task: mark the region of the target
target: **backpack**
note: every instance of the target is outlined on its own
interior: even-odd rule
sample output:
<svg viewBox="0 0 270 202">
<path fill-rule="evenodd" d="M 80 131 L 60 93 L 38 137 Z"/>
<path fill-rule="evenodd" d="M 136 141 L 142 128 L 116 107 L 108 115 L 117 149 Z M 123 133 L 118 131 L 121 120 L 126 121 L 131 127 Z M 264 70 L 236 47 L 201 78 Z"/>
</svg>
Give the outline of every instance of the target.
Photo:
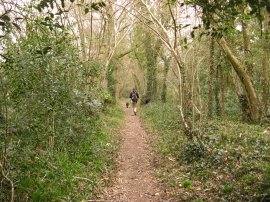
<svg viewBox="0 0 270 202">
<path fill-rule="evenodd" d="M 133 102 L 137 102 L 138 96 L 137 97 L 137 92 L 132 92 L 131 95 L 131 99 Z"/>
</svg>

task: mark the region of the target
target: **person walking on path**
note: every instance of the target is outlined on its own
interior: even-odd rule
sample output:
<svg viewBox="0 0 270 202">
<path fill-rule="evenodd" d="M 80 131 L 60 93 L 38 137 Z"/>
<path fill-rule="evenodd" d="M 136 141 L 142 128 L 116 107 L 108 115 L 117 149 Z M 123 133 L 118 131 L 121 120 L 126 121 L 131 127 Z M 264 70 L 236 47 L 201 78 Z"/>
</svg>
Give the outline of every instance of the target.
<svg viewBox="0 0 270 202">
<path fill-rule="evenodd" d="M 130 94 L 130 98 L 132 102 L 132 106 L 134 114 L 135 116 L 137 112 L 137 103 L 139 96 L 138 92 L 134 89 L 136 88 L 133 88 L 132 92 Z"/>
</svg>

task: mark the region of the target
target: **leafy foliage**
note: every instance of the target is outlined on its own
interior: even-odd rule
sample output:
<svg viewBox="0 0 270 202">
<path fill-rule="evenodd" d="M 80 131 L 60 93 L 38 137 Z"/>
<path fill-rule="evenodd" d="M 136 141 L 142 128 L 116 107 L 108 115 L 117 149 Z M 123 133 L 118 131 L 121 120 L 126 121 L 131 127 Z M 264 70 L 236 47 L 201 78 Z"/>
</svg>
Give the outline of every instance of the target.
<svg viewBox="0 0 270 202">
<path fill-rule="evenodd" d="M 263 128 L 257 125 L 250 125 L 228 120 L 224 121 L 213 120 L 201 123 L 198 127 L 198 137 L 191 141 L 184 136 L 178 122 L 179 118 L 179 113 L 175 110 L 171 110 L 175 106 L 171 103 L 152 103 L 143 108 L 143 115 L 148 129 L 158 134 L 158 138 L 156 148 L 163 159 L 159 162 L 160 173 L 159 174 L 163 181 L 173 186 L 173 192 L 177 193 L 177 200 L 193 201 L 197 199 L 215 201 L 220 200 L 247 201 L 266 200 L 269 195 L 269 185 L 268 181 L 269 175 L 269 152 L 270 147 L 268 135 L 262 134 Z"/>
<path fill-rule="evenodd" d="M 270 13 L 270 9 L 268 0 L 259 1 L 247 0 L 249 1 L 244 0 L 216 1 L 210 2 L 202 0 L 190 0 L 186 3 L 190 5 L 196 6 L 202 10 L 202 21 L 206 32 L 202 32 L 201 36 L 204 34 L 210 34 L 213 36 L 221 37 L 227 34 L 231 30 L 235 29 L 235 21 L 239 20 L 245 20 L 250 19 L 253 15 L 259 20 L 261 25 L 264 18 L 262 11 L 263 7 Z M 247 13 L 243 12 L 245 6 L 250 8 Z M 192 31 L 191 35 L 194 39 L 194 31 Z"/>
<path fill-rule="evenodd" d="M 192 188 L 192 184 L 189 180 L 185 180 L 181 182 L 181 184 L 184 188 L 191 189 Z"/>
<path fill-rule="evenodd" d="M 1 107 L 7 110 L 2 114 L 5 118 L 0 127 L 0 151 L 7 151 L 1 157 L 1 185 L 0 192 L 5 194 L 0 196 L 0 200 L 11 201 L 11 183 L 2 175 L 6 173 L 13 182 L 16 190 L 16 200 L 29 201 L 78 201 L 93 197 L 94 189 L 106 170 L 113 167 L 113 160 L 116 154 L 118 142 L 117 138 L 112 135 L 112 129 L 118 126 L 123 116 L 122 110 L 118 108 L 112 112 L 108 111 L 109 101 L 113 99 L 105 90 L 97 85 L 97 80 L 100 74 L 101 65 L 97 62 L 92 61 L 81 63 L 78 49 L 72 43 L 73 39 L 64 27 L 55 26 L 55 21 L 51 18 L 42 17 L 26 23 L 27 34 L 19 36 L 15 44 L 11 39 L 7 39 L 5 54 L 7 59 L 1 62 L 1 89 L 5 89 L 1 93 Z M 115 119 L 103 117 L 104 112 Z M 113 128 L 106 128 L 107 124 Z"/>
<path fill-rule="evenodd" d="M 119 142 L 112 134 L 112 127 L 108 128 L 107 124 L 116 127 L 120 124 L 123 117 L 123 114 L 120 108 L 114 110 L 106 109 L 106 116 L 102 115 L 102 119 L 89 122 L 86 117 L 81 118 L 81 125 L 76 125 L 76 120 L 82 113 L 72 117 L 73 122 L 69 121 L 73 126 L 69 134 L 62 134 L 57 140 L 54 150 L 49 149 L 45 147 L 41 147 L 41 141 L 46 141 L 46 137 L 42 137 L 38 134 L 28 133 L 24 131 L 17 135 L 9 138 L 9 153 L 8 157 L 9 161 L 8 165 L 11 170 L 10 175 L 11 179 L 16 179 L 15 185 L 17 198 L 24 201 L 42 201 L 65 200 L 72 200 L 79 201 L 85 199 L 92 198 L 94 193 L 98 190 L 97 184 L 101 184 L 100 179 L 106 170 L 111 170 L 114 166 L 113 160 L 116 156 Z M 9 201 L 8 200 L 10 186 L 8 182 L 3 181 L 1 191 L 5 194 L 1 196 L 1 200 Z M 39 142 L 35 141 L 39 138 Z"/>
</svg>

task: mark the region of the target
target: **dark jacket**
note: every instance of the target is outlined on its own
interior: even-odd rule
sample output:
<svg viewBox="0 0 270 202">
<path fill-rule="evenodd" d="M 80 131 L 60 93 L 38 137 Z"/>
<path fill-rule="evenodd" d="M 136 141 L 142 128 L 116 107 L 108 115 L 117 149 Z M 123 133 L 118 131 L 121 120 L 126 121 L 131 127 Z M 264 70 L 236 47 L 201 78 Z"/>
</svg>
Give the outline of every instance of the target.
<svg viewBox="0 0 270 202">
<path fill-rule="evenodd" d="M 139 98 L 139 94 L 135 91 L 132 91 L 130 94 L 130 98 L 133 102 L 137 102 L 138 98 Z M 136 95 L 134 99 L 133 93 L 134 94 Z"/>
</svg>

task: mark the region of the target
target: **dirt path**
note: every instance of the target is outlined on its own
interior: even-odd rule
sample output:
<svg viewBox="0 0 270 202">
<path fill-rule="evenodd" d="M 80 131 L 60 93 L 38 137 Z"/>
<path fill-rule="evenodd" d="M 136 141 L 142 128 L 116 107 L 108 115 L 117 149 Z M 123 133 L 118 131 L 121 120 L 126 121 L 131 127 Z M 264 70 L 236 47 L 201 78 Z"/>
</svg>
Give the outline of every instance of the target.
<svg viewBox="0 0 270 202">
<path fill-rule="evenodd" d="M 138 116 L 133 116 L 131 108 L 125 109 L 126 116 L 125 119 L 125 125 L 121 133 L 123 138 L 123 142 L 121 146 L 120 155 L 118 159 L 119 165 L 119 170 L 116 176 L 115 182 L 113 186 L 106 189 L 103 196 L 97 201 L 138 202 L 155 202 L 162 201 L 161 196 L 162 194 L 159 189 L 159 183 L 154 174 L 154 169 L 151 165 L 153 161 L 153 156 L 147 143 L 146 138 L 146 134 L 141 125 Z"/>
</svg>

